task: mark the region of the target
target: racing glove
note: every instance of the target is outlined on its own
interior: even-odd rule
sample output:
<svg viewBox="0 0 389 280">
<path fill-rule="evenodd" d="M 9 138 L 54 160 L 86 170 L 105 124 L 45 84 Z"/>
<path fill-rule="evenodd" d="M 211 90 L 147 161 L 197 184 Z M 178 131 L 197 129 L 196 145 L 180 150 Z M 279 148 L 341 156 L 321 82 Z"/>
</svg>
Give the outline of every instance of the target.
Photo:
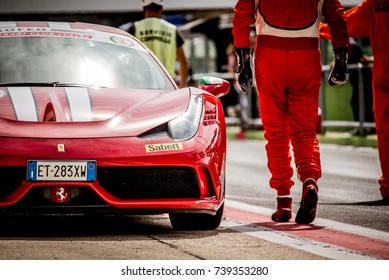
<svg viewBox="0 0 389 280">
<path fill-rule="evenodd" d="M 345 84 L 348 80 L 349 76 L 347 65 L 348 53 L 348 46 L 336 49 L 333 49 L 334 57 L 334 63 L 335 63 L 331 70 L 329 75 L 328 82 L 330 86 L 337 86 Z"/>
<path fill-rule="evenodd" d="M 251 52 L 250 48 L 238 48 L 237 47 L 236 52 L 238 59 L 238 65 L 237 80 L 243 92 L 247 92 L 248 87 L 253 85 L 253 77 L 251 65 Z"/>
</svg>

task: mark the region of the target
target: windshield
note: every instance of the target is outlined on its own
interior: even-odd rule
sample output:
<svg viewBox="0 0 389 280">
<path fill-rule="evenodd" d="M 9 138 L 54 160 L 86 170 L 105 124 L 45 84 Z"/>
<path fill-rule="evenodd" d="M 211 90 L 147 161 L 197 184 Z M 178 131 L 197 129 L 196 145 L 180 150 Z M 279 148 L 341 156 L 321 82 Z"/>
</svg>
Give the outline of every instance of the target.
<svg viewBox="0 0 389 280">
<path fill-rule="evenodd" d="M 45 36 L 46 37 L 12 37 L 0 38 L 0 85 L 21 84 L 49 84 L 79 86 L 85 85 L 98 87 L 119 88 L 153 89 L 174 90 L 173 85 L 156 61 L 146 52 L 139 49 L 107 42 L 87 40 L 83 39 Z"/>
</svg>

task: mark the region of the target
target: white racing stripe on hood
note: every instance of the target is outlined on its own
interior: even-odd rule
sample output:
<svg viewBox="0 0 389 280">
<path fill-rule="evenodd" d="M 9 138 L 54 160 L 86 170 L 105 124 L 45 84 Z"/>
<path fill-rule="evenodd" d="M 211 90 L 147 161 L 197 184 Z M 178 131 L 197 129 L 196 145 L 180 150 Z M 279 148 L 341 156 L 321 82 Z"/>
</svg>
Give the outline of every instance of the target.
<svg viewBox="0 0 389 280">
<path fill-rule="evenodd" d="M 49 27 L 54 28 L 64 28 L 68 29 L 72 27 L 71 26 L 70 23 L 60 22 L 48 22 Z"/>
<path fill-rule="evenodd" d="M 10 87 L 8 89 L 16 116 L 17 120 L 24 121 L 38 121 L 38 118 L 36 106 L 34 98 L 30 88 L 28 87 Z"/>
<path fill-rule="evenodd" d="M 65 88 L 66 93 L 70 109 L 72 121 L 76 122 L 87 121 L 92 121 L 92 115 L 91 102 L 87 88 L 72 88 L 68 87 L 70 88 Z"/>
</svg>

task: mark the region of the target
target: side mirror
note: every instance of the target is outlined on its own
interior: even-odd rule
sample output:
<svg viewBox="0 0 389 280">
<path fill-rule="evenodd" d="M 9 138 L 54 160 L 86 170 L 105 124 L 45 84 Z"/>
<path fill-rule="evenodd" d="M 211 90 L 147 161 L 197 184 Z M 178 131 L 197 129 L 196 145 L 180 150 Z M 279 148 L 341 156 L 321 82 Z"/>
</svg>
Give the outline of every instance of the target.
<svg viewBox="0 0 389 280">
<path fill-rule="evenodd" d="M 215 77 L 205 76 L 200 78 L 199 82 L 198 87 L 199 88 L 208 92 L 212 94 L 217 97 L 221 97 L 225 95 L 229 92 L 230 88 L 230 83 L 227 81 L 223 79 Z"/>
</svg>

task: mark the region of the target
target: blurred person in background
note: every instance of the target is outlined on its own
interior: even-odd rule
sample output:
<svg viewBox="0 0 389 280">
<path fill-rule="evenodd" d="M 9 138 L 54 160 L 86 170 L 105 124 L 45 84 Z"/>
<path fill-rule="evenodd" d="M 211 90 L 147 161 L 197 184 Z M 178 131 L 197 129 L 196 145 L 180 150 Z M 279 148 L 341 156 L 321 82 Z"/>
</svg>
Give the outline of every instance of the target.
<svg viewBox="0 0 389 280">
<path fill-rule="evenodd" d="M 389 0 L 363 0 L 362 3 L 345 12 L 345 17 L 348 23 L 348 32 L 350 37 L 356 38 L 369 36 L 372 50 L 372 55 L 374 56 L 373 77 L 373 104 L 376 127 L 378 146 L 378 151 L 382 173 L 382 176 L 378 179 L 379 189 L 383 200 L 389 201 L 389 34 L 388 30 L 389 24 Z M 328 39 L 332 37 L 330 33 L 328 24 L 323 24 L 320 29 L 322 37 Z"/>
<path fill-rule="evenodd" d="M 349 38 L 348 60 L 348 64 L 356 64 L 363 63 L 363 69 L 349 69 L 349 80 L 352 87 L 352 94 L 350 102 L 353 114 L 353 120 L 359 122 L 360 120 L 360 99 L 359 94 L 360 86 L 359 88 L 360 78 L 362 76 L 363 92 L 363 99 L 364 107 L 363 118 L 364 122 L 374 122 L 373 105 L 372 82 L 372 71 L 369 64 L 374 62 L 374 57 L 372 56 L 365 55 L 363 51 L 361 46 L 357 43 L 355 39 Z M 361 135 L 362 136 L 369 134 L 375 134 L 375 129 L 369 128 L 365 128 L 362 130 L 359 128 L 355 128 L 352 133 L 352 135 L 357 136 Z M 361 76 L 360 75 L 359 71 L 362 71 Z"/>
<path fill-rule="evenodd" d="M 338 0 L 311 0 L 301 1 L 279 0 L 238 0 L 234 10 L 233 27 L 233 36 L 239 63 L 237 80 L 243 91 L 247 91 L 248 86 L 254 83 L 251 64 L 252 57 L 250 47 L 250 25 L 255 24 L 257 37 L 254 62 L 256 84 L 259 97 L 260 113 L 265 132 L 268 166 L 271 176 L 269 184 L 277 193 L 277 208 L 271 217 L 274 222 L 288 222 L 292 216 L 292 207 L 291 188 L 294 184 L 291 162 L 290 144 L 292 143 L 298 178 L 302 183 L 302 190 L 300 206 L 294 221 L 299 224 L 309 224 L 315 219 L 318 200 L 318 187 L 317 182 L 321 175 L 320 151 L 316 133 L 316 127 L 318 116 L 319 95 L 322 75 L 319 42 L 319 27 L 321 14 L 327 19 L 331 27 L 332 43 L 334 49 L 335 65 L 332 69 L 328 81 L 331 86 L 341 85 L 347 82 L 348 75 L 347 66 L 347 51 L 348 37 L 346 21 L 343 15 L 344 9 Z"/>
<path fill-rule="evenodd" d="M 249 105 L 249 97 L 247 92 L 242 91 L 236 80 L 233 80 L 231 84 L 232 84 L 233 94 L 236 94 L 238 98 L 238 103 L 234 107 L 234 113 L 239 117 L 240 123 L 240 130 L 235 137 L 238 139 L 246 139 L 246 133 L 249 127 L 249 119 L 250 115 L 249 110 L 250 110 Z M 227 48 L 227 72 L 236 74 L 238 69 L 238 65 L 237 58 L 235 48 L 232 42 Z"/>
<path fill-rule="evenodd" d="M 133 35 L 145 44 L 160 60 L 174 79 L 176 76 L 176 63 L 178 60 L 178 68 L 179 82 L 178 86 L 181 88 L 186 87 L 188 83 L 188 76 L 189 66 L 183 46 L 184 42 L 183 38 L 179 33 L 176 26 L 161 18 L 163 10 L 164 0 L 141 0 L 145 18 L 134 23 L 128 23 L 124 24 L 119 27 Z"/>
</svg>

